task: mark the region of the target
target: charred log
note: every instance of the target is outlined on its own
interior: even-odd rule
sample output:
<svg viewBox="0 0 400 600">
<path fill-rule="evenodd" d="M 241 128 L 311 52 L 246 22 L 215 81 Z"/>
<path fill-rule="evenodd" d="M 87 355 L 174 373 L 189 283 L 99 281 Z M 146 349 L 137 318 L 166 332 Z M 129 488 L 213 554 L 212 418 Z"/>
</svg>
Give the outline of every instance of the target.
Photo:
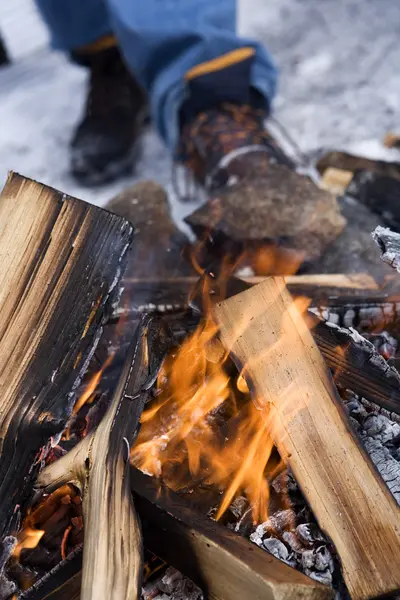
<svg viewBox="0 0 400 600">
<path fill-rule="evenodd" d="M 63 430 L 73 407 L 76 388 L 100 337 L 102 326 L 116 299 L 117 286 L 134 230 L 124 219 L 16 174 L 11 174 L 0 197 L 0 274 L 2 285 L 0 296 L 0 370 L 2 374 L 0 434 L 0 532 L 2 536 L 18 527 L 19 516 L 40 464 L 40 452 L 50 438 Z"/>
</svg>

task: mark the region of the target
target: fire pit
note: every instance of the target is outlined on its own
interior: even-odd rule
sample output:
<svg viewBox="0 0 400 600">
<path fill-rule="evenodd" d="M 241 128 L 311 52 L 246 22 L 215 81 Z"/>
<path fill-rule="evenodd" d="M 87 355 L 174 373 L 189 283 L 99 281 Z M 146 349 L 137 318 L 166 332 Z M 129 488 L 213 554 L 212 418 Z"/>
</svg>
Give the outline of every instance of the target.
<svg viewBox="0 0 400 600">
<path fill-rule="evenodd" d="M 76 399 L 47 444 L 39 441 L 33 464 L 40 473 L 28 502 L 15 496 L 23 509 L 21 523 L 17 517 L 4 527 L 0 598 L 138 598 L 143 575 L 144 600 L 217 598 L 223 600 L 246 598 L 332 598 L 335 590 L 358 600 L 398 591 L 400 470 L 399 463 L 400 375 L 386 360 L 396 361 L 397 340 L 396 299 L 391 278 L 391 297 L 369 277 L 324 277 L 260 278 L 256 281 L 233 278 L 234 262 L 199 278 L 175 276 L 165 288 L 170 296 L 161 308 L 143 296 L 157 286 L 157 278 L 134 277 L 130 266 L 121 307 L 107 326 L 81 384 L 75 385 Z M 383 229 L 376 234 L 385 254 L 397 257 L 397 237 Z M 137 287 L 139 298 L 127 305 L 127 298 Z M 365 337 L 347 327 L 357 324 Z M 171 286 L 180 289 L 172 301 Z"/>
</svg>

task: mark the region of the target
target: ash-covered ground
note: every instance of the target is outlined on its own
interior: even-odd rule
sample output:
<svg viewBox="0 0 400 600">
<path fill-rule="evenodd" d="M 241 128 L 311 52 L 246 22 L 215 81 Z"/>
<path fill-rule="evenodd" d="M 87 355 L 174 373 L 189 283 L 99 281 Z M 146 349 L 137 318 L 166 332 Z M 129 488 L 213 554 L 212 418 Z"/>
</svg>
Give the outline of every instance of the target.
<svg viewBox="0 0 400 600">
<path fill-rule="evenodd" d="M 399 95 L 400 85 L 400 3 L 394 0 L 251 0 L 239 0 L 239 27 L 241 32 L 258 38 L 269 46 L 281 70 L 280 91 L 275 103 L 275 116 L 304 151 L 309 152 L 322 147 L 350 147 L 367 154 L 376 153 L 386 132 L 400 127 Z M 7 170 L 12 169 L 96 204 L 103 205 L 111 197 L 137 179 L 152 178 L 166 186 L 177 217 L 193 210 L 193 205 L 183 206 L 177 202 L 171 186 L 171 161 L 154 131 L 149 130 L 144 139 L 143 157 L 135 176 L 95 190 L 83 188 L 76 184 L 68 173 L 68 141 L 82 109 L 86 72 L 68 63 L 64 56 L 51 52 L 47 46 L 47 32 L 36 14 L 32 0 L 1 0 L 0 5 L 0 28 L 14 61 L 12 66 L 0 69 L 0 185 L 4 182 Z"/>
</svg>

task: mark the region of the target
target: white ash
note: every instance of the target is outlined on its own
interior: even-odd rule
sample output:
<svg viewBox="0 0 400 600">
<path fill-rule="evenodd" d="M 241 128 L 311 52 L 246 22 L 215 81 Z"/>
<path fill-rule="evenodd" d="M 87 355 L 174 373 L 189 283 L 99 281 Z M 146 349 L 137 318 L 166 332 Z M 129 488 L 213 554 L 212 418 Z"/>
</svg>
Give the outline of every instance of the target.
<svg viewBox="0 0 400 600">
<path fill-rule="evenodd" d="M 296 514 L 294 510 L 288 509 L 282 511 L 278 511 L 274 514 L 264 523 L 258 526 L 250 536 L 251 541 L 272 554 L 277 558 L 289 565 L 300 570 L 313 579 L 328 585 L 332 584 L 335 567 L 333 556 L 327 539 L 314 522 L 304 522 L 296 525 L 296 522 L 304 516 L 308 511 L 301 510 Z M 303 509 L 306 503 L 303 499 Z"/>
<path fill-rule="evenodd" d="M 203 600 L 203 593 L 193 582 L 171 566 L 159 578 L 146 584 L 142 591 L 142 600 Z"/>
<path fill-rule="evenodd" d="M 346 409 L 356 432 L 382 477 L 398 503 L 400 504 L 400 424 L 392 420 L 383 414 L 378 414 L 371 411 L 372 404 L 368 402 L 369 410 L 365 406 L 363 401 L 350 392 L 347 392 L 347 398 L 345 402 Z"/>
<path fill-rule="evenodd" d="M 385 303 L 365 305 L 346 305 L 327 307 L 321 306 L 309 308 L 310 312 L 331 323 L 343 327 L 354 327 L 363 332 L 366 330 L 373 330 L 382 326 L 387 327 L 394 324 L 400 311 L 400 303 L 396 302 L 385 302 Z"/>
<path fill-rule="evenodd" d="M 242 496 L 238 496 L 231 504 L 229 508 L 230 512 L 239 520 L 245 513 L 248 508 L 249 504 L 247 499 L 246 498 Z"/>
</svg>

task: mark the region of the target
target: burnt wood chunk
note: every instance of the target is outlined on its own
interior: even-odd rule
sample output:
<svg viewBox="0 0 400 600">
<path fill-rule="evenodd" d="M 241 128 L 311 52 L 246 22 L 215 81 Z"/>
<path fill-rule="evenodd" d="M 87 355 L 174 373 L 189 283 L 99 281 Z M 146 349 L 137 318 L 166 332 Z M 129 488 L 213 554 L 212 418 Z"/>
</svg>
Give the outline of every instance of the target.
<svg viewBox="0 0 400 600">
<path fill-rule="evenodd" d="M 341 213 L 335 197 L 330 193 L 320 189 L 307 177 L 302 176 L 282 165 L 270 164 L 266 174 L 253 180 L 248 178 L 226 189 L 191 215 L 185 219 L 198 237 L 203 237 L 210 232 L 215 240 L 215 247 L 222 241 L 225 247 L 230 253 L 238 255 L 243 251 L 256 252 L 260 247 L 271 246 L 271 252 L 276 248 L 297 255 L 299 262 L 308 261 L 318 258 L 343 230 L 346 222 Z M 283 270 L 286 265 L 279 259 L 279 272 L 283 274 L 294 272 Z"/>
<path fill-rule="evenodd" d="M 347 188 L 346 193 L 354 198 L 366 206 L 372 211 L 380 216 L 385 224 L 400 231 L 400 180 L 392 177 L 377 174 L 366 170 L 356 172 Z"/>
<path fill-rule="evenodd" d="M 392 366 L 378 353 L 373 344 L 354 330 L 337 326 L 328 322 L 319 321 L 312 327 L 312 334 L 338 385 L 351 390 L 357 394 L 391 413 L 400 414 L 400 373 Z"/>
<path fill-rule="evenodd" d="M 394 232 L 387 228 L 381 227 L 377 227 L 372 235 L 374 240 L 381 251 L 381 256 L 382 260 L 393 268 L 400 272 L 400 234 Z"/>
<path fill-rule="evenodd" d="M 2 537 L 17 525 L 21 507 L 30 491 L 39 464 L 38 455 L 51 437 L 63 431 L 74 404 L 75 391 L 101 334 L 102 326 L 116 299 L 116 290 L 133 236 L 133 229 L 127 221 L 108 212 L 16 174 L 11 174 L 0 196 L 0 368 L 1 375 L 0 426 L 0 532 Z"/>
<path fill-rule="evenodd" d="M 283 278 L 274 277 L 219 304 L 214 309 L 222 341 L 246 379 L 255 401 L 270 425 L 271 434 L 283 459 L 290 467 L 321 528 L 333 541 L 341 561 L 343 577 L 353 600 L 364 600 L 396 592 L 400 589 L 400 510 L 391 494 L 357 439 L 351 428 L 324 361 L 306 323 L 287 290 Z"/>
</svg>

